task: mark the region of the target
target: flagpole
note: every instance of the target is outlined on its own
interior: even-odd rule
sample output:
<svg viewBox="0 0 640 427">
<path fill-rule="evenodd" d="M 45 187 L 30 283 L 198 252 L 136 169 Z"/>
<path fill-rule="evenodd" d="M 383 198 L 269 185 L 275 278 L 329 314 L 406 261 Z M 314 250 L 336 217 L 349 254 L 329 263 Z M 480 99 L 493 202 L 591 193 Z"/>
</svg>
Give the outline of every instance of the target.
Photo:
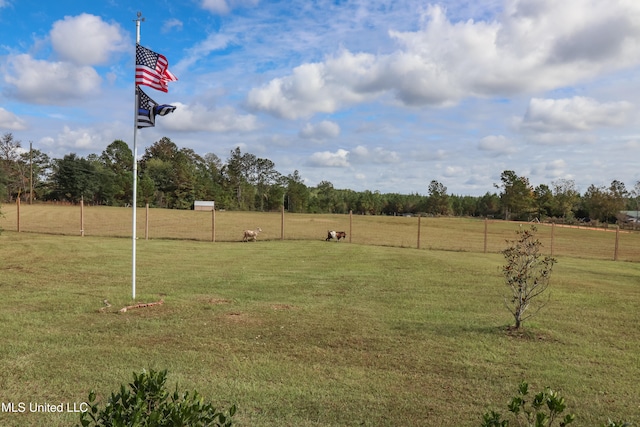
<svg viewBox="0 0 640 427">
<path fill-rule="evenodd" d="M 136 297 L 136 251 L 137 229 L 137 171 L 138 167 L 137 158 L 137 119 L 139 102 L 138 97 L 137 84 L 135 84 L 135 72 L 134 75 L 134 124 L 133 147 L 133 171 L 132 194 L 132 297 L 134 301 Z M 141 16 L 141 12 L 138 12 L 136 21 L 136 45 L 140 44 L 140 23 L 145 20 Z"/>
</svg>

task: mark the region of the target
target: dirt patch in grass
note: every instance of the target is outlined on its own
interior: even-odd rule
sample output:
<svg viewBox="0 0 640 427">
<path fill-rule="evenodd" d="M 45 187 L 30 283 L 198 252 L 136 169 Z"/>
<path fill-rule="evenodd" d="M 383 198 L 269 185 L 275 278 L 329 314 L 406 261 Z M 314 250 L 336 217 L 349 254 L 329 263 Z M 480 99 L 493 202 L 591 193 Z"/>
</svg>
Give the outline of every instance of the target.
<svg viewBox="0 0 640 427">
<path fill-rule="evenodd" d="M 230 312 L 225 314 L 225 319 L 235 322 L 244 323 L 249 321 L 249 316 L 241 312 Z"/>
<path fill-rule="evenodd" d="M 232 301 L 228 299 L 220 298 L 210 298 L 207 302 L 214 305 L 228 304 L 232 303 Z"/>
<path fill-rule="evenodd" d="M 274 310 L 291 310 L 295 309 L 295 306 L 287 304 L 274 304 L 270 307 Z"/>
<path fill-rule="evenodd" d="M 509 326 L 504 329 L 507 336 L 511 338 L 524 340 L 529 341 L 553 341 L 552 337 L 542 331 L 540 331 L 522 328 L 515 328 L 515 326 Z"/>
</svg>

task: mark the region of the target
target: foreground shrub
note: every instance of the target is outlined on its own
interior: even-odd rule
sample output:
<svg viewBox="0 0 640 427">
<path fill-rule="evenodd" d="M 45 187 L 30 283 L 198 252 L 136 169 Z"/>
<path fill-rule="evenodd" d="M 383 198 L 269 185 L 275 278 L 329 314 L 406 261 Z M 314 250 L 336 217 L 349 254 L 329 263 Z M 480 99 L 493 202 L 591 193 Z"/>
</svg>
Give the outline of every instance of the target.
<svg viewBox="0 0 640 427">
<path fill-rule="evenodd" d="M 565 400 L 554 391 L 548 387 L 543 391 L 536 394 L 530 402 L 527 400 L 528 392 L 528 383 L 522 382 L 518 389 L 518 394 L 514 396 L 508 405 L 508 409 L 511 414 L 510 418 L 514 421 L 516 426 L 537 427 L 549 427 L 553 426 L 555 421 L 559 419 L 559 426 L 563 427 L 571 423 L 575 420 L 575 414 L 567 414 L 563 418 L 559 418 L 566 408 Z M 509 420 L 502 417 L 502 414 L 492 410 L 484 413 L 481 427 L 508 427 L 511 425 Z M 616 421 L 608 420 L 607 424 L 602 424 L 601 427 L 632 427 L 631 423 L 620 421 Z"/>
<path fill-rule="evenodd" d="M 552 426 L 557 417 L 567 408 L 563 398 L 548 387 L 543 391 L 535 395 L 531 402 L 527 402 L 528 390 L 528 383 L 522 382 L 519 387 L 518 391 L 518 395 L 514 396 L 508 406 L 509 411 L 518 426 L 537 427 L 543 427 Z M 501 414 L 494 411 L 490 411 L 484 414 L 483 419 L 482 427 L 508 427 L 510 424 L 508 420 L 502 418 Z M 564 427 L 574 421 L 576 415 L 572 414 L 568 414 L 560 422 L 560 427 Z"/>
<path fill-rule="evenodd" d="M 95 401 L 96 395 L 94 391 L 90 391 L 88 400 L 89 410 L 81 414 L 80 419 L 82 427 L 93 426 L 125 427 L 198 426 L 228 427 L 232 425 L 232 418 L 236 411 L 235 405 L 229 407 L 227 415 L 217 410 L 209 403 L 204 403 L 202 398 L 195 390 L 191 395 L 189 392 L 179 393 L 177 389 L 171 394 L 165 390 L 167 370 L 157 372 L 152 369 L 149 373 L 145 371 L 138 375 L 134 374 L 134 381 L 126 387 L 122 384 L 119 393 L 112 393 L 104 408 L 100 409 Z"/>
</svg>

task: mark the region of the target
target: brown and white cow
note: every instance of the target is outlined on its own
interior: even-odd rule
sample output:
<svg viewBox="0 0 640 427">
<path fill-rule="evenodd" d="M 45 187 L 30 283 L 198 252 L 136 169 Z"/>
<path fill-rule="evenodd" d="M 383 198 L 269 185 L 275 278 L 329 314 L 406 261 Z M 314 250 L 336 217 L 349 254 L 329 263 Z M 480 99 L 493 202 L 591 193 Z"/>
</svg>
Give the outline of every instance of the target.
<svg viewBox="0 0 640 427">
<path fill-rule="evenodd" d="M 342 231 L 338 231 L 330 230 L 329 232 L 328 230 L 328 235 L 326 239 L 326 241 L 330 241 L 331 239 L 335 239 L 338 241 L 343 238 L 346 238 L 346 232 Z"/>
</svg>

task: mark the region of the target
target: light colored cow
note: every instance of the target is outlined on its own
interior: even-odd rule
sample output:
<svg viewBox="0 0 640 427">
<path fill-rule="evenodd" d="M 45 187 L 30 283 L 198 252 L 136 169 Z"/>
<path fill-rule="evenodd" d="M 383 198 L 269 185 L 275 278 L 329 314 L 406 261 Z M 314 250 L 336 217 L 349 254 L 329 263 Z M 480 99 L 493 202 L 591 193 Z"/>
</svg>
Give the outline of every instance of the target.
<svg viewBox="0 0 640 427">
<path fill-rule="evenodd" d="M 258 234 L 262 231 L 259 227 L 255 230 L 244 230 L 244 233 L 243 242 L 246 242 L 250 240 L 254 241 L 258 240 L 257 239 Z"/>
</svg>

